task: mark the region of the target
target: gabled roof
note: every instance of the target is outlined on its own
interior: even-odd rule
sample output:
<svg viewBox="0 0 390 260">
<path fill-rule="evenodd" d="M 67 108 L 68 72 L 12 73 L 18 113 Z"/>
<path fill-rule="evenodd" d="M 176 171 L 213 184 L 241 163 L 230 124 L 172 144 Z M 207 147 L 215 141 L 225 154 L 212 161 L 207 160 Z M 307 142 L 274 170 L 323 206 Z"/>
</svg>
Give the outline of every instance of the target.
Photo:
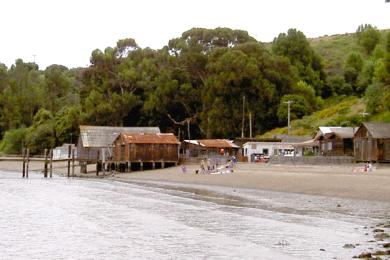
<svg viewBox="0 0 390 260">
<path fill-rule="evenodd" d="M 390 123 L 368 123 L 366 122 L 362 124 L 366 127 L 366 128 L 373 138 L 390 138 Z"/>
<path fill-rule="evenodd" d="M 80 125 L 80 137 L 84 148 L 85 147 L 96 148 L 103 147 L 107 147 L 111 146 L 117 137 L 122 133 L 148 133 L 153 134 L 160 133 L 160 129 L 157 127 L 121 127 L 99 126 L 88 126 Z"/>
<path fill-rule="evenodd" d="M 325 138 L 329 138 L 333 136 L 336 136 L 342 139 L 353 138 L 356 131 L 356 129 L 352 127 L 331 127 L 321 126 L 317 132 L 314 138 L 315 140 L 319 140 L 321 137 Z"/>
<path fill-rule="evenodd" d="M 239 148 L 239 146 L 235 145 L 232 141 L 225 139 L 202 139 L 200 140 L 184 140 L 185 142 L 190 143 L 195 145 L 199 145 L 203 147 L 210 148 Z"/>
<path fill-rule="evenodd" d="M 120 137 L 121 137 L 122 142 L 128 144 L 180 144 L 179 140 L 171 133 L 167 133 L 147 134 L 142 134 L 144 133 L 139 134 L 135 133 L 136 134 L 128 133 L 122 133 Z"/>
</svg>

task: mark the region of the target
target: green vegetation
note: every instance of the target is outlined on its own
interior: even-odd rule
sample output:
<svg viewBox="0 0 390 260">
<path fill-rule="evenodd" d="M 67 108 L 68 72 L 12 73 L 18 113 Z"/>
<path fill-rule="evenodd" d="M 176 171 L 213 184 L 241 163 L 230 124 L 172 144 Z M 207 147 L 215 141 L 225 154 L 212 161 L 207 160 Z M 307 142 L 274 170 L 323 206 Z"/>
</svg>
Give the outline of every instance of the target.
<svg viewBox="0 0 390 260">
<path fill-rule="evenodd" d="M 326 103 L 328 105 L 323 109 L 303 118 L 291 121 L 292 130 L 290 134 L 297 135 L 312 135 L 317 130 L 319 126 L 357 126 L 363 121 L 363 117 L 360 113 L 364 112 L 365 105 L 363 100 L 356 97 L 350 97 L 348 98 L 342 97 L 328 99 Z M 282 134 L 287 134 L 288 130 L 286 126 L 281 128 L 276 128 L 260 136 L 266 138 L 270 138 L 275 135 Z"/>
<path fill-rule="evenodd" d="M 390 121 L 390 33 L 378 30 L 372 25 L 361 25 L 355 34 L 350 34 L 309 39 L 297 29 L 291 29 L 275 38 L 272 43 L 266 44 L 258 42 L 245 31 L 226 28 L 207 29 L 194 28 L 185 32 L 179 37 L 171 40 L 161 49 L 140 48 L 134 39 L 122 39 L 113 47 L 92 51 L 88 68 L 69 69 L 61 65 L 52 65 L 41 71 L 35 63 L 26 63 L 19 59 L 9 68 L 0 63 L 0 151 L 7 154 L 20 153 L 22 145 L 28 146 L 33 154 L 40 153 L 43 149 L 66 143 L 76 143 L 79 124 L 122 126 L 159 126 L 163 132 L 181 133 L 180 138 L 234 138 L 241 135 L 242 115 L 252 114 L 254 133 L 260 135 L 275 128 L 266 134 L 285 133 L 288 129 L 278 128 L 287 124 L 287 101 L 293 101 L 291 108 L 293 134 L 309 134 L 320 125 L 358 125 L 363 117 L 357 113 L 367 110 L 370 114 L 369 120 Z M 244 132 L 250 132 L 246 121 Z"/>
</svg>

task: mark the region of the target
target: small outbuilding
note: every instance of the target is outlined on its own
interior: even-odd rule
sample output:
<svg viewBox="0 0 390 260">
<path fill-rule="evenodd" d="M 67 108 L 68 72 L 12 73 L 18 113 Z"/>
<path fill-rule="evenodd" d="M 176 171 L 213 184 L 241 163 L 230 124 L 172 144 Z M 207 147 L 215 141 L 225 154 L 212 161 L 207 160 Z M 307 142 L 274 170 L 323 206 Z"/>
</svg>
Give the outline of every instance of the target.
<svg viewBox="0 0 390 260">
<path fill-rule="evenodd" d="M 247 158 L 249 162 L 257 162 L 261 158 L 269 158 L 275 156 L 295 156 L 294 149 L 293 145 L 291 143 L 281 142 L 248 142 L 243 145 L 244 154 Z"/>
<path fill-rule="evenodd" d="M 201 157 L 222 156 L 237 156 L 237 153 L 240 147 L 233 143 L 233 141 L 225 139 L 202 139 L 200 140 L 183 140 L 186 147 L 187 156 L 192 157 Z"/>
<path fill-rule="evenodd" d="M 352 127 L 320 127 L 315 136 L 313 140 L 319 141 L 319 147 L 321 155 L 330 156 L 353 156 L 354 149 L 353 146 L 353 142 L 354 134 L 356 129 Z"/>
<path fill-rule="evenodd" d="M 114 142 L 114 159 L 115 163 L 119 164 L 119 168 L 126 171 L 131 170 L 131 165 L 137 163 L 142 171 L 144 164 L 148 163 L 154 169 L 158 163 L 163 169 L 166 164 L 177 164 L 179 160 L 179 148 L 180 142 L 173 134 L 169 133 L 143 134 L 130 133 L 121 133 Z"/>
<path fill-rule="evenodd" d="M 390 123 L 363 123 L 356 132 L 354 136 L 354 153 L 355 161 L 360 162 L 368 162 L 372 161 L 377 162 L 390 162 Z"/>
</svg>

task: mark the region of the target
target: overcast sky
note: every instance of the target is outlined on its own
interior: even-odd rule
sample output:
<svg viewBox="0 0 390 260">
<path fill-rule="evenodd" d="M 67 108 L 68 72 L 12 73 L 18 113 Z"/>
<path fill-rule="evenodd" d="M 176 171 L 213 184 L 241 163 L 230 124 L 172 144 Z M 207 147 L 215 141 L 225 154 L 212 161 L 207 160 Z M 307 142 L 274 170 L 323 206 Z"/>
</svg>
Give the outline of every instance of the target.
<svg viewBox="0 0 390 260">
<path fill-rule="evenodd" d="M 133 37 L 141 47 L 162 48 L 171 39 L 179 36 L 185 31 L 194 27 L 214 28 L 223 27 L 246 30 L 259 41 L 272 41 L 280 32 L 285 32 L 290 28 L 296 28 L 305 33 L 308 38 L 350 32 L 354 32 L 360 24 L 369 23 L 381 29 L 390 29 L 390 3 L 385 4 L 385 0 L 261 0 L 143 0 L 137 1 L 125 0 L 0 0 L 0 15 L 1 34 L 0 43 L 0 62 L 10 67 L 18 57 L 27 62 L 35 60 L 42 70 L 50 64 L 61 64 L 69 67 L 88 66 L 91 52 L 97 48 L 103 50 L 109 46 L 115 46 L 118 39 Z"/>
</svg>

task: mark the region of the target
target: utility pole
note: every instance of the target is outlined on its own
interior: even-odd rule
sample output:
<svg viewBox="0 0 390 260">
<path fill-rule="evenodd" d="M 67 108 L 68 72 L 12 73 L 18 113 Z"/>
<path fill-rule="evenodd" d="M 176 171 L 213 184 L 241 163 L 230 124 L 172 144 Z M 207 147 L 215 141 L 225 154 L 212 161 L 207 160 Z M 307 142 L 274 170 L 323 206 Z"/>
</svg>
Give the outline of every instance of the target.
<svg viewBox="0 0 390 260">
<path fill-rule="evenodd" d="M 253 113 L 249 112 L 249 120 L 250 132 L 249 137 L 252 138 L 252 114 Z"/>
<path fill-rule="evenodd" d="M 244 138 L 244 132 L 245 116 L 245 94 L 243 97 L 242 115 L 242 129 L 241 138 Z"/>
<path fill-rule="evenodd" d="M 36 54 L 34 54 L 33 57 L 33 61 L 35 64 L 36 60 Z"/>
<path fill-rule="evenodd" d="M 290 117 L 290 106 L 292 102 L 293 104 L 293 101 L 289 100 L 287 102 L 283 102 L 287 104 L 288 104 L 288 135 L 290 135 L 291 128 Z"/>
</svg>

